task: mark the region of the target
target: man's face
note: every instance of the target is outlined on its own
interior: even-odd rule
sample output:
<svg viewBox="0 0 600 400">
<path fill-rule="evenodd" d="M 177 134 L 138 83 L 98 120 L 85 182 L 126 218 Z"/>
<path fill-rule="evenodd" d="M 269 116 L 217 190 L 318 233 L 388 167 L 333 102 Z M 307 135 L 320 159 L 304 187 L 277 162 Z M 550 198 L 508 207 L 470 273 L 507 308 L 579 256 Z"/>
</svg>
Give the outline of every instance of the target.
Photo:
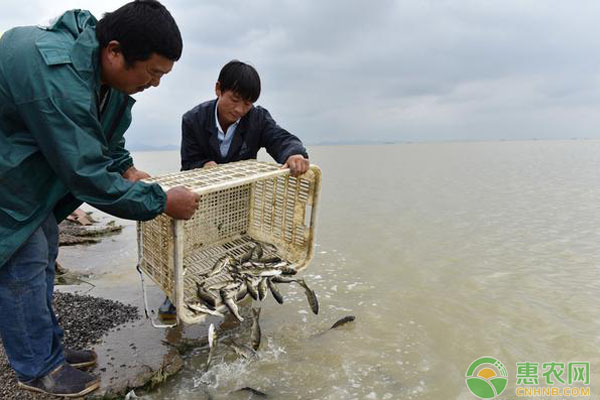
<svg viewBox="0 0 600 400">
<path fill-rule="evenodd" d="M 219 119 L 228 124 L 232 124 L 247 114 L 252 107 L 253 103 L 247 100 L 245 100 L 238 94 L 230 90 L 223 92 L 219 89 L 221 88 L 218 81 L 215 90 L 219 100 L 218 103 L 218 113 Z"/>
<path fill-rule="evenodd" d="M 159 86 L 161 78 L 166 74 L 170 72 L 173 66 L 174 62 L 160 55 L 153 53 L 149 59 L 144 61 L 137 61 L 128 66 L 118 47 L 111 46 L 109 43 L 102 58 L 102 82 L 118 90 L 127 94 L 132 94 L 140 92 L 152 86 L 156 87 Z"/>
</svg>

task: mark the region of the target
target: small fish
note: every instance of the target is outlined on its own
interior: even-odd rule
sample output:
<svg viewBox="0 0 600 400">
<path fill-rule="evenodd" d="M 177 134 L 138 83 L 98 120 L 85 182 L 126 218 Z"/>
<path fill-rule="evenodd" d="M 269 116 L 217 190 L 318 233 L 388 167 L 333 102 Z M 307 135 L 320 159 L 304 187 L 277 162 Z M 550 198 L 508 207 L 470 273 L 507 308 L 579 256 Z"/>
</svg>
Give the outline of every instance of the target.
<svg viewBox="0 0 600 400">
<path fill-rule="evenodd" d="M 252 248 L 246 252 L 241 255 L 238 260 L 240 264 L 242 264 L 248 261 L 252 258 L 252 254 L 253 250 Z"/>
<path fill-rule="evenodd" d="M 252 281 L 252 280 L 247 277 L 244 277 L 244 281 L 246 285 L 248 292 L 253 299 L 255 300 L 259 300 L 259 295 L 257 289 Z"/>
<path fill-rule="evenodd" d="M 268 397 L 266 393 L 260 391 L 252 388 L 250 387 L 246 387 L 238 389 L 237 388 L 236 392 L 247 391 L 253 394 L 254 395 L 262 397 Z"/>
<path fill-rule="evenodd" d="M 230 345 L 234 352 L 240 356 L 246 359 L 254 359 L 258 358 L 256 351 L 249 347 L 241 344 L 236 343 L 234 340 L 231 340 L 231 344 Z"/>
<path fill-rule="evenodd" d="M 280 258 L 276 256 L 272 256 L 270 257 L 266 257 L 257 259 L 256 262 L 258 263 L 269 264 L 278 263 L 282 261 L 281 258 Z"/>
<path fill-rule="evenodd" d="M 259 300 L 262 301 L 266 296 L 268 286 L 266 278 L 263 278 L 259 280 L 258 286 Z"/>
<path fill-rule="evenodd" d="M 262 258 L 263 254 L 263 250 L 262 247 L 259 243 L 256 243 L 254 248 L 252 249 L 251 258 L 252 259 L 258 259 Z"/>
<path fill-rule="evenodd" d="M 298 279 L 298 283 L 304 287 L 305 293 L 306 296 L 311 309 L 314 314 L 318 314 L 319 309 L 319 305 L 317 297 L 315 292 L 311 289 L 309 287 L 303 279 L 299 280 Z"/>
<path fill-rule="evenodd" d="M 199 299 L 206 304 L 208 308 L 212 307 L 213 309 L 217 306 L 216 305 L 218 299 L 216 295 L 212 292 L 208 290 L 207 290 L 201 285 L 197 283 L 197 294 Z"/>
<path fill-rule="evenodd" d="M 249 268 L 247 269 L 242 269 L 241 268 L 240 273 L 248 275 L 251 275 L 265 277 L 271 276 L 280 275 L 283 273 L 280 269 L 269 269 L 253 268 Z"/>
<path fill-rule="evenodd" d="M 191 310 L 198 313 L 202 313 L 220 317 L 224 317 L 224 315 L 220 312 L 216 310 L 212 309 L 211 309 L 200 304 L 186 304 L 187 307 Z"/>
<path fill-rule="evenodd" d="M 334 329 L 341 326 L 346 324 L 355 320 L 355 316 L 351 315 L 349 315 L 340 319 L 333 324 L 330 329 Z"/>
<path fill-rule="evenodd" d="M 256 351 L 258 350 L 261 342 L 261 329 L 259 323 L 259 319 L 261 308 L 256 309 L 252 308 L 252 317 L 251 338 L 252 348 Z"/>
<path fill-rule="evenodd" d="M 136 394 L 134 390 L 129 391 L 125 397 L 125 400 L 139 399 L 137 398 L 139 398 Z M 248 389 L 255 390 L 251 388 L 244 388 L 239 390 L 244 390 Z"/>
<path fill-rule="evenodd" d="M 298 278 L 293 278 L 286 276 L 281 275 L 277 276 L 273 276 L 272 278 L 269 278 L 275 283 L 290 283 L 294 282 L 298 283 L 299 282 Z"/>
<path fill-rule="evenodd" d="M 215 329 L 214 324 L 211 323 L 208 330 L 208 338 L 209 352 L 207 360 L 206 369 L 207 372 L 208 370 L 215 351 L 217 343 L 218 337 L 218 335 Z"/>
<path fill-rule="evenodd" d="M 228 256 L 224 256 L 220 258 L 219 258 L 213 267 L 213 268 L 209 274 L 209 276 L 216 275 L 231 264 L 231 258 Z"/>
<path fill-rule="evenodd" d="M 288 265 L 280 267 L 279 266 L 279 270 L 281 270 L 283 274 L 288 275 L 295 275 L 297 272 L 297 270 L 290 266 L 286 266 Z"/>
<path fill-rule="evenodd" d="M 240 322 L 244 320 L 244 318 L 239 314 L 239 310 L 233 298 L 235 295 L 235 293 L 228 291 L 220 290 L 220 294 L 224 303 L 230 311 Z"/>
<path fill-rule="evenodd" d="M 276 286 L 271 280 L 272 279 L 267 279 L 267 283 L 270 290 L 272 294 L 275 299 L 279 304 L 283 304 L 284 300 L 283 297 L 279 291 Z"/>
<path fill-rule="evenodd" d="M 235 292 L 234 299 L 237 301 L 239 301 L 245 298 L 248 292 L 246 283 L 243 280 L 240 284 L 239 288 L 237 288 Z"/>
</svg>

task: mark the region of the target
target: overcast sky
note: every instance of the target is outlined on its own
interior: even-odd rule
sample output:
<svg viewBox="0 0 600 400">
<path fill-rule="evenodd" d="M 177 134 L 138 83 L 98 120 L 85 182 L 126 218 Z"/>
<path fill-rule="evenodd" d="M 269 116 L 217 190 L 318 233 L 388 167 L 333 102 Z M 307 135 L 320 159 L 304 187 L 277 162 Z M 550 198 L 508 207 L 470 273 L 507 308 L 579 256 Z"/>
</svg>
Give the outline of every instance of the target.
<svg viewBox="0 0 600 400">
<path fill-rule="evenodd" d="M 425 1 L 273 0 L 233 1 L 163 0 L 179 24 L 184 40 L 183 56 L 158 87 L 137 95 L 133 124 L 126 136 L 130 145 L 179 145 L 181 115 L 196 104 L 214 97 L 214 83 L 223 64 L 234 58 L 253 63 L 261 76 L 263 91 L 257 103 L 268 109 L 279 124 L 297 135 L 307 143 L 358 141 L 384 141 L 600 138 L 600 2 L 572 0 Z M 28 0 L 2 0 L 0 31 L 19 25 L 42 23 L 70 8 L 90 9 L 97 18 L 127 2 L 114 0 Z"/>
</svg>

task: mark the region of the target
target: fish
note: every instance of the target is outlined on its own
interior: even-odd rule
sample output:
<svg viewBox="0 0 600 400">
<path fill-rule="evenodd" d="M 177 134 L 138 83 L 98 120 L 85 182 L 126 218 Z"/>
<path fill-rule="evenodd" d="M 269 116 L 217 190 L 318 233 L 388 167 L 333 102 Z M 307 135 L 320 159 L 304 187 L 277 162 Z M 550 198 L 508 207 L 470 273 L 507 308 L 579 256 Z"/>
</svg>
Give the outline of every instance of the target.
<svg viewBox="0 0 600 400">
<path fill-rule="evenodd" d="M 244 388 L 237 389 L 236 392 L 247 391 L 253 394 L 254 395 L 262 397 L 267 397 L 269 396 L 265 393 L 250 387 L 242 387 Z"/>
<path fill-rule="evenodd" d="M 208 330 L 208 338 L 209 352 L 208 356 L 205 370 L 208 371 L 209 367 L 215 351 L 217 343 L 218 337 L 218 335 L 215 329 L 214 324 L 211 323 Z"/>
<path fill-rule="evenodd" d="M 272 279 L 267 279 L 267 283 L 270 290 L 272 294 L 275 299 L 279 304 L 283 304 L 284 301 L 283 297 L 279 291 L 276 287 L 276 285 L 270 280 Z"/>
<path fill-rule="evenodd" d="M 259 258 L 255 261 L 258 263 L 269 264 L 275 263 L 278 263 L 282 261 L 278 256 L 272 256 L 268 257 Z"/>
<path fill-rule="evenodd" d="M 216 275 L 231 264 L 231 258 L 228 256 L 224 256 L 220 258 L 219 258 L 213 267 L 213 268 L 209 274 L 209 276 Z"/>
<path fill-rule="evenodd" d="M 232 338 L 230 346 L 234 351 L 237 354 L 242 357 L 246 359 L 254 359 L 258 358 L 256 351 L 249 347 L 242 344 L 237 344 Z"/>
<path fill-rule="evenodd" d="M 311 309 L 314 314 L 317 315 L 319 310 L 319 305 L 317 297 L 315 292 L 311 289 L 310 288 L 303 279 L 298 279 L 298 283 L 304 288 L 307 299 Z"/>
<path fill-rule="evenodd" d="M 270 278 L 272 282 L 277 283 L 290 283 L 294 282 L 298 283 L 299 279 L 297 278 L 292 278 L 288 276 L 280 275 L 276 276 L 272 276 L 274 277 Z"/>
<path fill-rule="evenodd" d="M 349 315 L 340 319 L 333 324 L 330 329 L 334 329 L 341 326 L 346 324 L 355 320 L 355 316 L 353 315 Z"/>
<path fill-rule="evenodd" d="M 239 271 L 241 274 L 258 276 L 263 277 L 273 276 L 282 274 L 282 271 L 280 269 L 276 269 L 272 268 L 271 269 L 253 268 L 249 268 L 245 269 L 240 269 Z"/>
<path fill-rule="evenodd" d="M 206 306 L 210 308 L 212 307 L 213 309 L 217 306 L 216 305 L 218 299 L 216 295 L 212 292 L 208 290 L 206 290 L 203 286 L 198 283 L 197 284 L 197 293 L 198 297 Z"/>
<path fill-rule="evenodd" d="M 240 256 L 238 260 L 240 264 L 242 264 L 250 260 L 252 257 L 253 248 L 251 248 Z"/>
<path fill-rule="evenodd" d="M 220 317 L 224 317 L 224 314 L 223 314 L 217 310 L 211 309 L 200 304 L 189 304 L 189 303 L 185 305 L 191 310 L 198 313 L 202 313 Z"/>
<path fill-rule="evenodd" d="M 286 265 L 286 266 L 279 267 L 279 271 L 280 269 L 282 272 L 282 274 L 289 275 L 295 275 L 297 272 L 297 270 L 290 266 Z"/>
<path fill-rule="evenodd" d="M 244 281 L 246 285 L 248 292 L 253 299 L 258 301 L 259 300 L 259 296 L 257 288 L 255 287 L 253 282 L 250 278 L 246 277 L 244 277 Z"/>
<path fill-rule="evenodd" d="M 251 259 L 258 259 L 262 258 L 263 254 L 263 250 L 261 245 L 258 243 L 257 242 L 252 250 L 251 257 Z"/>
<path fill-rule="evenodd" d="M 256 351 L 259 349 L 261 341 L 261 329 L 259 323 L 259 319 L 261 308 L 259 307 L 258 309 L 252 308 L 252 315 L 251 340 L 252 348 Z"/>
<path fill-rule="evenodd" d="M 266 294 L 268 286 L 266 279 L 267 278 L 263 278 L 259 280 L 258 286 L 259 300 L 262 301 L 266 296 Z"/>
<path fill-rule="evenodd" d="M 241 322 L 245 319 L 239 314 L 239 310 L 233 298 L 236 294 L 231 291 L 226 291 L 222 289 L 221 288 L 220 293 L 221 297 L 224 303 L 233 315 Z"/>
<path fill-rule="evenodd" d="M 139 399 L 139 398 L 136 394 L 134 390 L 132 390 L 126 394 L 125 399 L 126 400 Z M 239 390 L 245 390 L 249 389 L 253 390 L 255 389 L 249 388 L 244 388 Z"/>
</svg>

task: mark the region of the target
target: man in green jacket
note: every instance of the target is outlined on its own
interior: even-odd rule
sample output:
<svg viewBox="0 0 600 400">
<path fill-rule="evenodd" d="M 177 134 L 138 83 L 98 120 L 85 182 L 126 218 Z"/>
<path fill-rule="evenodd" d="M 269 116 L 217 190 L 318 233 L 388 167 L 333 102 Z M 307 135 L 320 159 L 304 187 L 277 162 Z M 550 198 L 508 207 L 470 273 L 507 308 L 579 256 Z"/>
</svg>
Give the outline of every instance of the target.
<svg viewBox="0 0 600 400">
<path fill-rule="evenodd" d="M 131 108 L 134 101 L 129 95 L 159 84 L 162 76 L 170 72 L 182 52 L 182 39 L 177 25 L 165 7 L 155 0 L 137 0 L 107 14 L 98 22 L 88 11 L 75 10 L 66 12 L 48 27 L 19 27 L 5 32 L 0 39 L 0 332 L 5 350 L 21 386 L 28 389 L 63 396 L 81 396 L 99 387 L 99 378 L 74 368 L 95 364 L 95 352 L 62 349 L 62 333 L 52 309 L 52 298 L 55 260 L 58 252 L 58 223 L 84 202 L 118 217 L 139 220 L 149 220 L 164 212 L 174 218 L 189 219 L 198 206 L 198 196 L 182 187 L 172 189 L 165 193 L 158 185 L 141 182 L 148 175 L 134 167 L 123 136 L 131 121 Z"/>
</svg>

